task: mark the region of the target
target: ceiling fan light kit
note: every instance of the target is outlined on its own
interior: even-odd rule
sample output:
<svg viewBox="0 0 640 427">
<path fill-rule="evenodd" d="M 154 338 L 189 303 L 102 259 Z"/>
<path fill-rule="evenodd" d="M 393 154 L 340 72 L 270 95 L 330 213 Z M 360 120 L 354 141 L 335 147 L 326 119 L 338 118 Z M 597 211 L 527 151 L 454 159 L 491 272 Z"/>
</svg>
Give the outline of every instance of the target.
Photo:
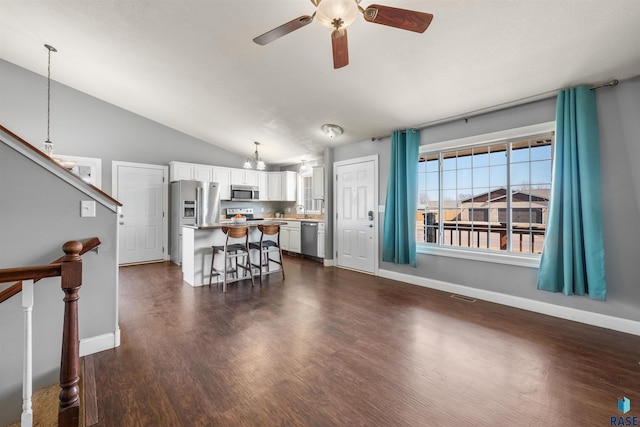
<svg viewBox="0 0 640 427">
<path fill-rule="evenodd" d="M 433 19 L 433 15 L 427 13 L 374 4 L 364 9 L 359 5 L 361 0 L 311 0 L 312 4 L 316 7 L 316 11 L 311 15 L 304 15 L 288 22 L 253 39 L 254 42 L 260 45 L 265 45 L 310 23 L 317 17 L 322 25 L 332 30 L 331 34 L 334 69 L 341 68 L 349 64 L 347 34 L 347 27 L 355 21 L 359 12 L 363 14 L 365 21 L 419 33 L 424 33 Z"/>
</svg>

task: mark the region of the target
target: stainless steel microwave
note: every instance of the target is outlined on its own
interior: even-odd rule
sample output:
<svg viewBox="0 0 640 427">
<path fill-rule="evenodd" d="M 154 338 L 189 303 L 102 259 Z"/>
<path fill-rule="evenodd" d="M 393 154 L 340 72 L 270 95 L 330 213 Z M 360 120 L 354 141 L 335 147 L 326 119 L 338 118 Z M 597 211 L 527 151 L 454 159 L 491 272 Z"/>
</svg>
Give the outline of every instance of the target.
<svg viewBox="0 0 640 427">
<path fill-rule="evenodd" d="M 259 200 L 259 189 L 257 186 L 239 185 L 231 185 L 231 200 L 236 201 L 244 201 Z"/>
</svg>

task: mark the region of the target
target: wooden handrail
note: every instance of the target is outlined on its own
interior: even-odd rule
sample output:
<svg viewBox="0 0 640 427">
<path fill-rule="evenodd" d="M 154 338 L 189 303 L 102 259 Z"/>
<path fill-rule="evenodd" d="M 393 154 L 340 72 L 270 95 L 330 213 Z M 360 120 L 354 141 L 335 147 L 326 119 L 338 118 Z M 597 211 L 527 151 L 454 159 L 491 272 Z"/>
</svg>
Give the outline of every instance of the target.
<svg viewBox="0 0 640 427">
<path fill-rule="evenodd" d="M 65 243 L 62 248 L 66 255 L 52 264 L 41 266 L 0 269 L 0 283 L 9 282 L 19 280 L 20 291 L 22 287 L 22 280 L 37 280 L 47 277 L 61 276 L 61 287 L 64 294 L 64 313 L 61 360 L 60 367 L 60 385 L 61 389 L 59 397 L 58 426 L 64 427 L 77 427 L 79 423 L 80 412 L 79 385 L 80 368 L 79 349 L 78 306 L 78 294 L 82 284 L 82 263 L 81 254 L 86 252 L 98 246 L 100 242 L 98 238 L 86 239 L 83 243 L 76 241 L 70 241 Z"/>
<path fill-rule="evenodd" d="M 15 268 L 0 270 L 0 283 L 19 281 L 0 292 L 0 303 L 21 292 L 22 288 L 21 280 L 33 279 L 34 283 L 43 278 L 60 276 L 60 265 L 64 257 L 60 257 L 48 265 L 44 266 Z M 94 249 L 99 246 L 101 242 L 97 237 L 81 240 L 82 248 L 79 255 L 83 255 L 87 252 Z M 56 264 L 58 270 L 57 274 L 47 274 L 48 269 L 55 268 Z M 31 275 L 30 270 L 35 272 L 39 270 L 42 275 Z M 21 276 L 22 273 L 26 274 Z"/>
</svg>

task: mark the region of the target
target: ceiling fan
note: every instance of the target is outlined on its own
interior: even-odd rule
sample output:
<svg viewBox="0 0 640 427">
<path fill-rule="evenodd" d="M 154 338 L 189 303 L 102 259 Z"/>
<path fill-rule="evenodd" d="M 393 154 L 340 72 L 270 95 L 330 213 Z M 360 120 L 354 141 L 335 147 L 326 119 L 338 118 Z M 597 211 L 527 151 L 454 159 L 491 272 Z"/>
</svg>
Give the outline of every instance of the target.
<svg viewBox="0 0 640 427">
<path fill-rule="evenodd" d="M 252 40 L 259 45 L 265 45 L 281 37 L 309 24 L 316 18 L 324 25 L 333 30 L 331 35 L 333 55 L 334 70 L 345 66 L 349 63 L 348 53 L 347 27 L 353 23 L 357 17 L 358 12 L 362 13 L 366 21 L 389 26 L 419 33 L 423 33 L 431 23 L 433 15 L 427 13 L 374 4 L 369 6 L 365 9 L 360 6 L 360 0 L 310 0 L 317 10 L 311 15 L 303 15 L 265 33 Z"/>
</svg>

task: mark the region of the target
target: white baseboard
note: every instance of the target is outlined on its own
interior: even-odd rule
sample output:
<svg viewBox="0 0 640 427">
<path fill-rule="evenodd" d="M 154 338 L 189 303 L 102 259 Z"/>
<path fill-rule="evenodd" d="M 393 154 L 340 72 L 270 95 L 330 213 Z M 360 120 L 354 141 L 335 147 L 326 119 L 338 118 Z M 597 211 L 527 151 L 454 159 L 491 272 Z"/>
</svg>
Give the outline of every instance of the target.
<svg viewBox="0 0 640 427">
<path fill-rule="evenodd" d="M 323 259 L 323 265 L 327 267 L 334 266 L 335 266 L 335 259 Z"/>
<path fill-rule="evenodd" d="M 117 347 L 120 345 L 120 330 L 118 329 L 117 331 L 101 335 L 80 340 L 79 355 L 81 357 Z"/>
<path fill-rule="evenodd" d="M 530 311 L 591 325 L 640 336 L 640 322 L 563 306 L 556 305 L 524 298 L 450 283 L 386 270 L 379 270 L 379 276 L 390 279 L 438 290 L 466 296 Z"/>
</svg>

